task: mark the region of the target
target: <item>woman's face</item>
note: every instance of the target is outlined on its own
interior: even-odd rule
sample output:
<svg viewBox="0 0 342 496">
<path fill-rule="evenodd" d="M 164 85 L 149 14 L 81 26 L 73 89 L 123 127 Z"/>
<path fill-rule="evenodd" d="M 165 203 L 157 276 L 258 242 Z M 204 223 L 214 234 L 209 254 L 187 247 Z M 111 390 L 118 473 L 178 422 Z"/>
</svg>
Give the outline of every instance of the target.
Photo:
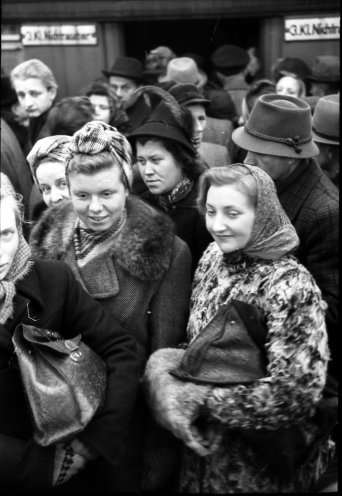
<svg viewBox="0 0 342 496">
<path fill-rule="evenodd" d="M 62 200 L 70 196 L 66 180 L 65 171 L 65 166 L 58 162 L 44 162 L 38 166 L 36 170 L 36 175 L 40 190 L 41 190 L 44 201 L 47 206 L 55 205 Z"/>
<path fill-rule="evenodd" d="M 188 109 L 189 109 L 193 117 L 194 125 L 194 132 L 191 141 L 192 144 L 195 149 L 198 149 L 201 145 L 203 138 L 203 132 L 207 124 L 206 112 L 204 106 L 200 104 L 194 104 L 188 105 Z"/>
<path fill-rule="evenodd" d="M 244 194 L 237 190 L 235 185 L 228 185 L 216 186 L 212 185 L 208 190 L 206 202 L 206 227 L 216 242 L 223 253 L 231 253 L 246 246 L 251 237 L 255 214 L 255 209 L 251 204 L 249 198 Z"/>
<path fill-rule="evenodd" d="M 109 169 L 104 169 L 92 174 L 72 173 L 69 177 L 70 194 L 74 209 L 80 220 L 82 227 L 98 232 L 103 232 L 108 230 L 119 221 L 124 211 L 126 199 L 128 193 L 121 179 L 120 167 L 115 165 Z"/>
<path fill-rule="evenodd" d="M 279 94 L 288 95 L 292 96 L 299 97 L 301 92 L 301 87 L 299 82 L 296 78 L 289 76 L 285 76 L 280 79 L 279 80 L 276 85 L 276 93 Z"/>
<path fill-rule="evenodd" d="M 104 95 L 98 95 L 94 94 L 89 96 L 90 101 L 94 108 L 95 116 L 95 120 L 99 120 L 104 122 L 108 124 L 110 123 L 110 107 L 108 97 Z"/>
<path fill-rule="evenodd" d="M 1 200 L 0 217 L 0 280 L 3 280 L 9 271 L 11 267 L 17 251 L 19 243 L 19 235 L 16 223 L 16 220 L 14 208 L 12 200 L 8 199 Z"/>
<path fill-rule="evenodd" d="M 176 160 L 172 154 L 166 149 L 160 141 L 149 141 L 144 144 L 137 142 L 136 146 L 137 150 L 137 161 L 140 173 L 144 181 L 150 192 L 154 195 L 161 195 L 171 192 L 182 179 L 183 177 L 181 165 Z"/>
</svg>

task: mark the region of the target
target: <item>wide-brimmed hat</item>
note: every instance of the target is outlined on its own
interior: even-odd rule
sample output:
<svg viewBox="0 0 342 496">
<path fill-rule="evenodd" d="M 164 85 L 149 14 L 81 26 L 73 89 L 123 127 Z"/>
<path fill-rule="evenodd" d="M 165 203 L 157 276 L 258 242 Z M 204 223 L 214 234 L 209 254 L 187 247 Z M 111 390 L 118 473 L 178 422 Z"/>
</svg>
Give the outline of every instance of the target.
<svg viewBox="0 0 342 496">
<path fill-rule="evenodd" d="M 144 82 L 142 63 L 138 59 L 130 57 L 117 57 L 112 67 L 109 71 L 102 71 L 105 76 L 108 77 L 113 76 L 117 76 L 126 78 L 134 80 L 138 82 Z"/>
<path fill-rule="evenodd" d="M 168 64 L 166 75 L 159 78 L 160 82 L 170 81 L 174 81 L 177 83 L 188 83 L 193 84 L 198 87 L 201 87 L 205 85 L 207 81 L 207 75 L 202 71 L 198 67 L 195 61 L 189 57 L 180 57 L 172 59 Z"/>
<path fill-rule="evenodd" d="M 310 106 L 301 99 L 286 95 L 268 94 L 260 97 L 255 104 L 247 121 L 244 126 L 237 128 L 232 135 L 233 141 L 242 148 L 257 153 L 278 156 L 301 158 L 308 158 L 318 155 L 319 151 L 312 138 L 312 118 Z"/>
<path fill-rule="evenodd" d="M 250 57 L 246 50 L 239 46 L 226 44 L 216 49 L 213 53 L 211 57 L 211 61 L 217 71 L 227 75 L 236 74 L 240 72 L 247 66 L 250 61 Z"/>
<path fill-rule="evenodd" d="M 331 95 L 327 95 L 319 99 L 314 110 L 312 125 L 313 133 L 313 138 L 316 142 L 335 145 L 339 145 L 339 130 L 340 122 L 339 124 L 340 108 L 340 94 L 333 94 Z"/>
<path fill-rule="evenodd" d="M 194 84 L 185 84 L 187 83 L 181 84 L 181 83 L 173 86 L 168 90 L 171 95 L 173 95 L 180 104 L 186 106 L 194 104 L 200 104 L 206 106 L 210 104 L 210 100 L 206 99 Z"/>
<path fill-rule="evenodd" d="M 322 55 L 317 57 L 311 71 L 311 75 L 307 77 L 308 80 L 316 82 L 327 82 L 336 83 L 340 81 L 340 59 L 338 56 L 330 55 Z"/>
<path fill-rule="evenodd" d="M 193 153 L 194 153 L 194 149 L 185 132 L 185 131 L 175 117 L 169 105 L 162 100 L 154 109 L 151 113 L 150 116 L 144 124 L 136 129 L 126 137 L 130 142 L 141 136 L 146 136 L 164 138 L 177 142 Z"/>
</svg>

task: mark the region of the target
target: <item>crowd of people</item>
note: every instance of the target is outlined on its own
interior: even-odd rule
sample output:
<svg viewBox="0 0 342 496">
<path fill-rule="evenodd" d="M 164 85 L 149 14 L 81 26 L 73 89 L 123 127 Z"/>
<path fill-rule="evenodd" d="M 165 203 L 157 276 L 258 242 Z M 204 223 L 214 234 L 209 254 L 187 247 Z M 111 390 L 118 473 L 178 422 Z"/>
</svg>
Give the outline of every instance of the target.
<svg viewBox="0 0 342 496">
<path fill-rule="evenodd" d="M 178 55 L 166 45 L 150 51 L 143 62 L 130 56 L 117 56 L 110 69 L 81 88 L 77 94 L 58 99 L 58 77 L 39 59 L 26 60 L 1 77 L 0 372 L 0 487 L 11 490 L 209 493 L 337 492 L 337 427 L 339 176 L 339 57 L 319 54 L 311 68 L 302 59 L 287 57 L 273 62 L 271 79 L 265 79 L 254 46 L 248 50 L 229 44 L 216 48 L 208 65 L 198 53 Z M 45 447 L 36 442 L 12 337 L 20 323 L 59 332 L 67 340 L 78 334 L 107 364 L 106 398 L 91 421 L 78 435 Z"/>
</svg>

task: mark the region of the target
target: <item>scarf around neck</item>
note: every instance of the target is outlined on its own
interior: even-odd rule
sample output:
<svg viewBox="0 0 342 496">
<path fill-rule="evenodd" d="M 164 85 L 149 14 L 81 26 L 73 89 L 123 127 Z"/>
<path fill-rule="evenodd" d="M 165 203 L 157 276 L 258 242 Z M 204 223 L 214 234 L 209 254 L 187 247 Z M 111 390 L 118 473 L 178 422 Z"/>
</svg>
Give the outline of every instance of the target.
<svg viewBox="0 0 342 496">
<path fill-rule="evenodd" d="M 173 205 L 182 199 L 186 197 L 192 188 L 194 183 L 189 178 L 183 178 L 176 186 L 171 192 L 163 195 L 159 195 L 157 198 L 158 203 L 164 210 L 168 210 Z"/>
<path fill-rule="evenodd" d="M 3 280 L 0 281 L 0 324 L 5 324 L 9 318 L 13 317 L 13 300 L 16 292 L 15 287 L 15 283 L 23 278 L 29 271 L 34 261 L 30 261 L 31 251 L 20 229 L 19 234 L 19 242 L 17 251 L 10 269 Z"/>
</svg>

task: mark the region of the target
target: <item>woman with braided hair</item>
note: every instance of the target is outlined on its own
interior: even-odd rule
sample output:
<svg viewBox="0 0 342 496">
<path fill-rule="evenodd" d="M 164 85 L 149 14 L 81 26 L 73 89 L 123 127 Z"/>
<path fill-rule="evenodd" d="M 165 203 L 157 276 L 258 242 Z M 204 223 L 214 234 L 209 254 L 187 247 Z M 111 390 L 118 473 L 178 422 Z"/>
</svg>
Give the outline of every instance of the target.
<svg viewBox="0 0 342 496">
<path fill-rule="evenodd" d="M 143 364 L 154 350 L 167 346 L 175 346 L 184 339 L 190 291 L 191 258 L 188 246 L 174 234 L 172 222 L 165 214 L 159 212 L 139 198 L 129 194 L 132 183 L 131 148 L 126 138 L 111 126 L 99 121 L 92 121 L 75 133 L 70 141 L 66 175 L 71 198 L 50 207 L 42 216 L 31 232 L 30 244 L 34 255 L 41 258 L 63 260 L 71 267 L 77 278 L 90 295 L 119 320 L 122 325 L 136 339 Z M 143 483 L 142 478 L 155 467 L 145 467 L 142 475 L 143 437 L 149 420 L 144 402 L 139 397 L 127 432 L 127 449 L 122 463 L 106 482 L 103 489 L 120 491 L 139 492 Z M 160 439 L 164 439 L 161 432 Z"/>
</svg>

